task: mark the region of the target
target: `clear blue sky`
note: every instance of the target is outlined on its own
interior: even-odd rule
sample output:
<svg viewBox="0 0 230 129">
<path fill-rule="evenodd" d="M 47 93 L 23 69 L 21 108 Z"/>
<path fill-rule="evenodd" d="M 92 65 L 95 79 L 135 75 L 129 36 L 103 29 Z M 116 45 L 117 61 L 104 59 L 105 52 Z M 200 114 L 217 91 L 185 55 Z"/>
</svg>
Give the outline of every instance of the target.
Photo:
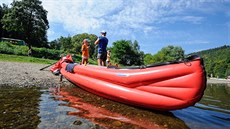
<svg viewBox="0 0 230 129">
<path fill-rule="evenodd" d="M 42 0 L 42 5 L 48 12 L 49 27 L 48 34 L 48 40 L 51 41 L 58 38 L 61 36 L 65 37 L 83 33 L 86 33 L 99 35 L 101 30 L 106 30 L 109 41 L 109 47 L 115 41 L 123 39 L 126 40 L 137 40 L 140 46 L 140 49 L 146 53 L 156 54 L 161 48 L 169 45 L 180 46 L 184 49 L 186 54 L 197 51 L 204 50 L 230 44 L 230 0 L 98 0 Z M 14 0 L 1 0 L 4 3 L 9 4 Z"/>
</svg>

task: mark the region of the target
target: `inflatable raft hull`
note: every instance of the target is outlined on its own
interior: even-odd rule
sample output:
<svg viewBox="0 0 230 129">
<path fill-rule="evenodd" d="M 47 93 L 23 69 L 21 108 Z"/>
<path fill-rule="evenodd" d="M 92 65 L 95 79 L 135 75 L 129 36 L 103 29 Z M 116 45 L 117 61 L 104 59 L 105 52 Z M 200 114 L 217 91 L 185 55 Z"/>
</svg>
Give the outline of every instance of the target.
<svg viewBox="0 0 230 129">
<path fill-rule="evenodd" d="M 76 85 L 92 93 L 112 100 L 131 105 L 141 107 L 158 110 L 166 111 L 180 109 L 188 107 L 193 105 L 201 99 L 203 95 L 204 91 L 206 87 L 206 78 L 202 60 L 199 56 L 195 58 L 190 60 L 185 61 L 181 61 L 162 65 L 157 65 L 149 67 L 145 67 L 132 69 L 115 69 L 104 67 L 97 66 L 93 65 L 77 65 L 73 68 L 73 72 L 67 72 L 66 69 L 68 63 L 65 62 L 61 63 L 61 67 L 60 71 L 63 76 L 70 81 Z"/>
</svg>

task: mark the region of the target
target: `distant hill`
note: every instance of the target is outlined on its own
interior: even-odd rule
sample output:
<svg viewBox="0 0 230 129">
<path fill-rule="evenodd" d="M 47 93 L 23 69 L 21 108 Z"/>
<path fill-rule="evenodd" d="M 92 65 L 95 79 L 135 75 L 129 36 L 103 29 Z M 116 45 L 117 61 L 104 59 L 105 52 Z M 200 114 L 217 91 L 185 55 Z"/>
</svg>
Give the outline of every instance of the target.
<svg viewBox="0 0 230 129">
<path fill-rule="evenodd" d="M 228 77 L 226 76 L 230 76 L 230 46 L 224 45 L 226 46 L 223 46 L 216 48 L 205 50 L 199 52 L 191 53 L 192 54 L 196 54 L 200 56 L 204 59 L 204 62 L 208 78 L 209 77 L 226 78 Z"/>
</svg>

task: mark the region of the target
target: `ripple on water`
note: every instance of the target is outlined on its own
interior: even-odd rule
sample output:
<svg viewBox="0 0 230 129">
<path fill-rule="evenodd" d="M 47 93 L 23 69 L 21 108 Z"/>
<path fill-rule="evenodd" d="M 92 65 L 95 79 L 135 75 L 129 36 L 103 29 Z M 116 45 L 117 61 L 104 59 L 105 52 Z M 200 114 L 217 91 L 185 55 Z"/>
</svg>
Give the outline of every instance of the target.
<svg viewBox="0 0 230 129">
<path fill-rule="evenodd" d="M 215 129 L 219 128 L 224 129 L 229 129 L 230 125 L 230 87 L 212 85 L 208 85 L 204 95 L 200 102 L 196 103 L 196 105 L 181 110 L 177 110 L 169 112 L 162 112 L 137 108 L 108 100 L 94 95 L 74 86 L 75 87 L 66 87 L 51 89 L 44 89 L 44 90 L 33 88 L 0 87 L 0 128 L 47 128 L 51 129 L 62 128 L 117 128 L 167 128 L 171 129 L 180 128 L 187 129 L 185 128 L 198 129 L 200 128 L 205 129 Z"/>
</svg>

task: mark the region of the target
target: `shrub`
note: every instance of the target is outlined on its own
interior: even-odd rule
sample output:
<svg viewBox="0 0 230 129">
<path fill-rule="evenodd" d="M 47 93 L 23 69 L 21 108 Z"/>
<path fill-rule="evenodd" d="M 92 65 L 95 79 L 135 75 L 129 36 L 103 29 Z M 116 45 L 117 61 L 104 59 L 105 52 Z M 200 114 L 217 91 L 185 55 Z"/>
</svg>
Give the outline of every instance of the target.
<svg viewBox="0 0 230 129">
<path fill-rule="evenodd" d="M 25 46 L 14 45 L 8 42 L 0 42 L 0 53 L 5 54 L 9 54 L 18 55 L 27 56 L 28 52 L 28 48 L 29 47 Z M 60 57 L 60 55 L 61 51 L 57 50 L 50 49 L 44 48 L 34 48 L 36 47 L 32 48 L 32 56 L 35 57 L 41 58 L 54 59 L 59 59 Z"/>
<path fill-rule="evenodd" d="M 13 46 L 11 44 L 7 42 L 0 42 L 0 53 L 5 54 L 11 54 L 15 53 L 13 52 L 14 50 Z"/>
<path fill-rule="evenodd" d="M 57 50 L 50 49 L 44 48 L 33 48 L 32 51 L 33 49 L 32 53 L 32 57 L 33 56 L 41 58 L 55 59 L 59 59 L 60 58 L 60 54 L 61 52 Z"/>
</svg>

